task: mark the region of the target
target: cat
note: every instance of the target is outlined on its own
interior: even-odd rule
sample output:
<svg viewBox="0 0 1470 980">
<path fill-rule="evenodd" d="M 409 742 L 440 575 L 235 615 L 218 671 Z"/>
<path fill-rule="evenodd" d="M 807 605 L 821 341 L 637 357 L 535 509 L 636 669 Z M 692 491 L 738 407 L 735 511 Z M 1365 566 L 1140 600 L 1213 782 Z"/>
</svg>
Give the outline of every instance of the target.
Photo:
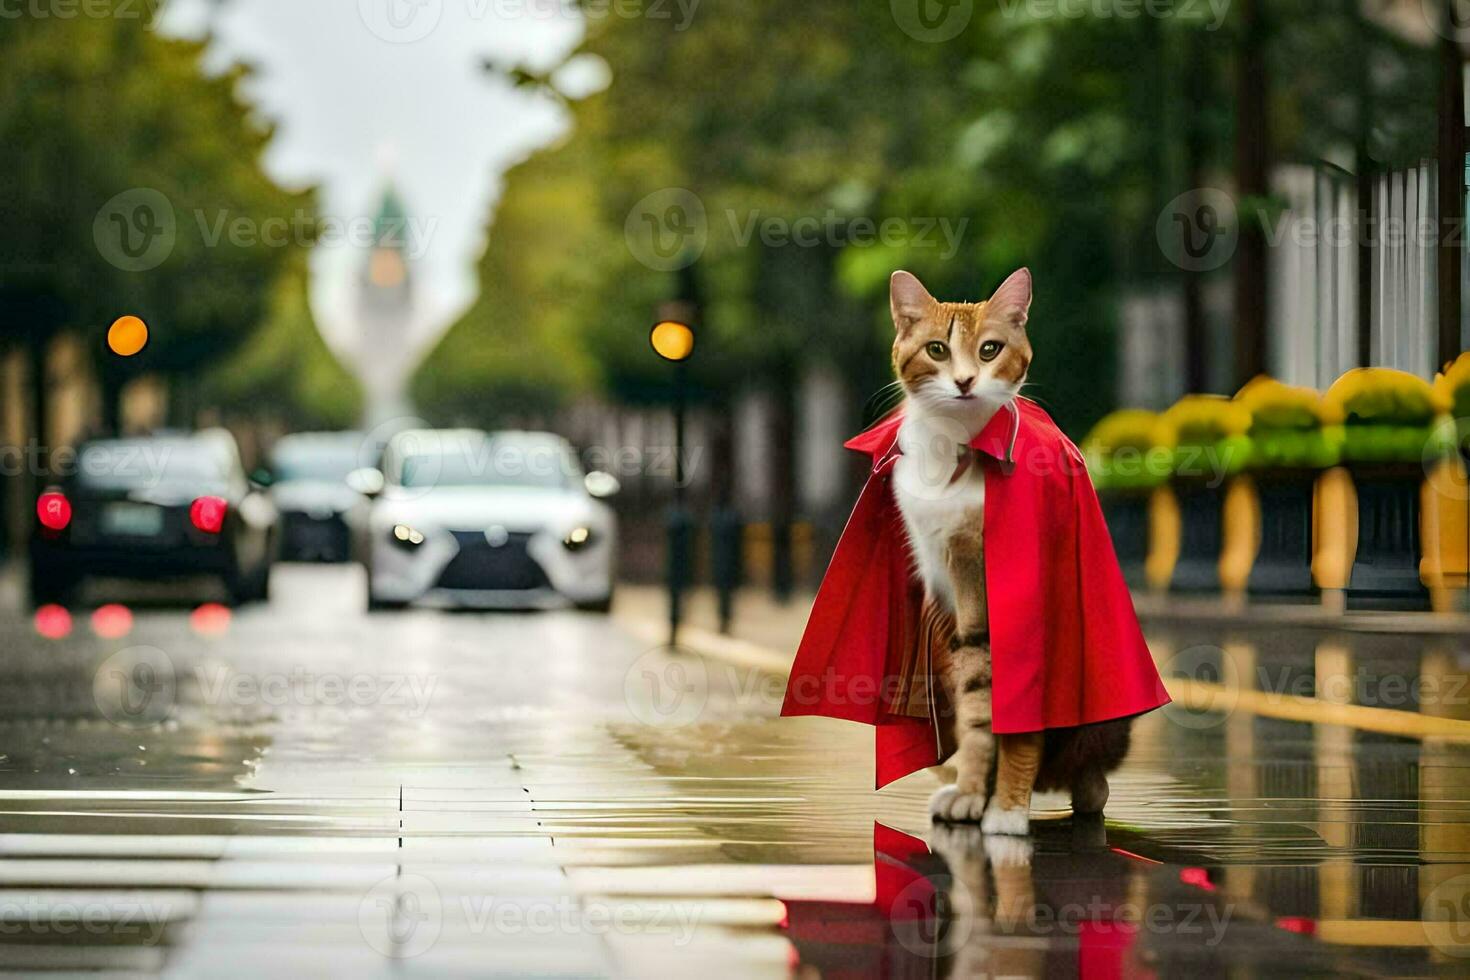
<svg viewBox="0 0 1470 980">
<path fill-rule="evenodd" d="M 991 728 L 991 664 L 984 568 L 985 473 L 968 444 L 998 412 L 1008 411 L 1027 380 L 1032 354 L 1027 325 L 1032 297 L 1032 276 L 1025 267 L 1011 274 L 986 302 L 944 304 L 934 299 L 916 277 L 902 270 L 893 274 L 889 289 L 894 326 L 893 367 L 905 394 L 904 418 L 898 433 L 899 456 L 894 469 L 895 495 L 917 572 L 925 588 L 926 614 L 945 618 L 949 643 L 935 652 L 938 693 L 954 720 L 953 783 L 939 788 L 930 801 L 931 815 L 941 821 L 980 821 L 984 833 L 1026 834 L 1032 789 L 1068 789 L 1076 814 L 1100 814 L 1109 794 L 1106 773 L 1119 765 L 1128 748 L 1130 723 L 1126 719 L 1078 728 L 999 736 L 999 753 Z"/>
</svg>

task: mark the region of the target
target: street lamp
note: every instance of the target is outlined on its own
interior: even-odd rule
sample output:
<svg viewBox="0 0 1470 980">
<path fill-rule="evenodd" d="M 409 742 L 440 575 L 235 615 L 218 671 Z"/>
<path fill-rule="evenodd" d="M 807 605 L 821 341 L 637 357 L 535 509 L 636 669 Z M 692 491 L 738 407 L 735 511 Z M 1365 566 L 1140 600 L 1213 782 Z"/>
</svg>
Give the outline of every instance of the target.
<svg viewBox="0 0 1470 980">
<path fill-rule="evenodd" d="M 682 593 L 687 582 L 691 558 L 691 520 L 684 506 L 684 449 L 686 402 L 686 363 L 694 351 L 696 308 L 691 301 L 676 300 L 662 305 L 649 337 L 651 347 L 658 356 L 674 365 L 673 404 L 675 437 L 673 479 L 673 504 L 669 519 L 668 531 L 669 647 L 676 647 L 678 629 L 682 618 Z"/>
<path fill-rule="evenodd" d="M 147 325 L 141 318 L 131 315 L 125 315 L 116 319 L 108 329 L 106 340 L 108 349 L 114 354 L 120 357 L 131 357 L 141 352 L 146 346 L 149 340 L 149 331 Z"/>
<path fill-rule="evenodd" d="M 655 324 L 650 333 L 650 343 L 656 353 L 665 360 L 677 363 L 685 361 L 692 353 L 694 345 L 694 330 L 689 324 L 675 320 L 664 320 Z"/>
</svg>

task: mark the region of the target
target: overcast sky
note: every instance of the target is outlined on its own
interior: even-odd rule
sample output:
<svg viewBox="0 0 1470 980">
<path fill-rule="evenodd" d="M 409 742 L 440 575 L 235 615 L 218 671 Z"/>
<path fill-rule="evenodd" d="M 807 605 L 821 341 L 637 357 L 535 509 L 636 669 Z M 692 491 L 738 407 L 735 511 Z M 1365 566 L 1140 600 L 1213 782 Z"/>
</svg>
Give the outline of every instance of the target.
<svg viewBox="0 0 1470 980">
<path fill-rule="evenodd" d="M 557 63 L 582 35 L 582 23 L 553 0 L 226 0 L 216 20 L 218 56 L 253 64 L 259 72 L 246 94 L 279 128 L 265 164 L 274 178 L 288 186 L 319 185 L 324 214 L 343 222 L 375 213 L 385 182 L 391 177 L 422 236 L 415 266 L 420 309 L 416 332 L 427 341 L 475 296 L 474 263 L 483 247 L 485 223 L 505 169 L 565 131 L 565 116 L 548 101 L 513 89 L 482 71 L 483 60 L 522 61 L 544 67 Z M 362 254 L 360 246 L 345 244 L 317 249 L 313 259 L 313 304 L 323 331 L 334 344 L 342 344 L 352 327 L 352 289 Z M 176 0 L 168 9 L 166 30 L 184 35 L 201 31 L 211 0 Z"/>
</svg>

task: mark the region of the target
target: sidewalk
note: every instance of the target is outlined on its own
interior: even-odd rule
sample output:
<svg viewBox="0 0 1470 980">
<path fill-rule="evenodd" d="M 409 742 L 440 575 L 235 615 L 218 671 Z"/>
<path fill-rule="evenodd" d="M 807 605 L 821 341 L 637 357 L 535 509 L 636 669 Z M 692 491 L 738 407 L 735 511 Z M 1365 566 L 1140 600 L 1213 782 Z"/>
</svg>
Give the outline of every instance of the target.
<svg viewBox="0 0 1470 980">
<path fill-rule="evenodd" d="M 767 590 L 747 589 L 737 593 L 731 634 L 725 637 L 718 632 L 717 598 L 714 588 L 700 587 L 685 594 L 685 613 L 679 643 L 710 654 L 784 675 L 795 653 L 813 598 L 811 594 L 796 594 L 788 604 L 777 604 Z M 666 589 L 660 586 L 619 584 L 612 616 L 639 638 L 651 644 L 667 643 L 668 626 L 668 598 Z"/>
<path fill-rule="evenodd" d="M 1371 611 L 1341 612 L 1320 604 L 1244 603 L 1223 598 L 1189 597 L 1136 591 L 1133 601 L 1143 626 L 1189 625 L 1235 627 L 1316 629 L 1369 634 L 1405 634 L 1425 636 L 1470 636 L 1470 615 L 1458 613 Z M 731 635 L 719 635 L 715 590 L 701 586 L 688 593 L 680 642 L 717 656 L 742 660 L 782 673 L 788 669 L 805 625 L 814 595 L 800 592 L 785 606 L 774 601 L 767 590 L 751 588 L 737 592 Z M 651 644 L 667 642 L 668 594 L 662 586 L 620 584 L 613 616 Z"/>
<path fill-rule="evenodd" d="M 1259 631 L 1256 638 L 1226 644 L 1223 633 L 1210 641 L 1236 669 L 1217 679 L 1211 671 L 1164 669 L 1166 687 L 1180 705 L 1199 712 L 1233 712 L 1297 722 L 1329 724 L 1416 739 L 1434 737 L 1470 743 L 1470 713 L 1459 693 L 1463 685 L 1440 683 L 1464 676 L 1450 666 L 1451 678 L 1420 674 L 1422 654 L 1427 650 L 1443 658 L 1445 638 L 1470 634 L 1466 615 L 1419 612 L 1371 612 L 1337 613 L 1319 606 L 1246 605 L 1215 599 L 1138 594 L 1134 600 L 1157 659 L 1172 663 L 1180 643 L 1195 643 L 1194 633 L 1246 627 Z M 808 593 L 781 606 L 763 592 L 752 589 L 738 596 L 731 636 L 718 634 L 714 591 L 706 588 L 690 593 L 679 645 L 701 655 L 782 676 L 788 673 L 813 598 Z M 1357 650 L 1364 664 L 1422 686 L 1421 696 L 1386 700 L 1366 689 L 1342 696 L 1342 679 L 1362 681 L 1358 674 L 1346 675 L 1330 661 L 1315 663 L 1313 684 L 1292 694 L 1265 682 L 1284 651 L 1296 649 L 1265 638 L 1284 629 L 1306 631 L 1314 656 L 1319 638 L 1340 638 L 1330 651 L 1351 659 L 1344 651 Z M 667 643 L 667 596 L 656 586 L 621 586 L 613 616 L 620 626 L 652 647 Z"/>
<path fill-rule="evenodd" d="M 1281 626 L 1337 630 L 1349 632 L 1427 635 L 1470 635 L 1470 615 L 1457 612 L 1399 611 L 1342 611 L 1321 603 L 1249 603 L 1222 597 L 1195 597 L 1135 590 L 1133 597 L 1136 610 L 1143 625 L 1191 623 L 1268 628 Z"/>
</svg>

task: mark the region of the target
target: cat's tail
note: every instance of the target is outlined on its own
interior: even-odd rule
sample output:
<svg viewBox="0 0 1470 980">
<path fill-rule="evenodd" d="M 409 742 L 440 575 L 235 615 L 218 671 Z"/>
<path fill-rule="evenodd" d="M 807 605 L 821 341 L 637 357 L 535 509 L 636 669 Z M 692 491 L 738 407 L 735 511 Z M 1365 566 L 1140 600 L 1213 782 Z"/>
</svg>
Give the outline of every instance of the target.
<svg viewBox="0 0 1470 980">
<path fill-rule="evenodd" d="M 1078 784 L 1079 779 L 1087 772 L 1107 773 L 1117 768 L 1127 755 L 1130 746 L 1132 717 L 1072 728 L 1051 729 L 1046 732 L 1042 759 L 1035 786 L 1037 790 L 1069 790 Z"/>
</svg>

